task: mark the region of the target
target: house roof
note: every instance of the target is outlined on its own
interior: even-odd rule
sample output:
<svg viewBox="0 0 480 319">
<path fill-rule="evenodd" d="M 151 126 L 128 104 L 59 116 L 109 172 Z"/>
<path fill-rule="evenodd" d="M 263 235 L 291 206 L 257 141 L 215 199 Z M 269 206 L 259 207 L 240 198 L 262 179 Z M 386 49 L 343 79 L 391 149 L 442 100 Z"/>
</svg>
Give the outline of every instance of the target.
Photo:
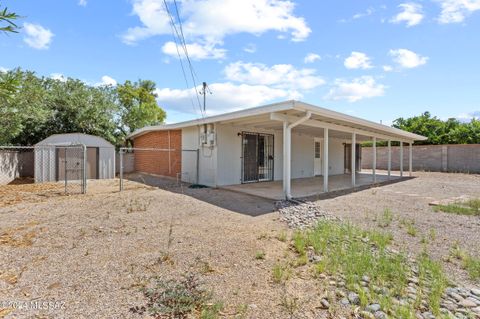
<svg viewBox="0 0 480 319">
<path fill-rule="evenodd" d="M 293 100 L 283 102 L 265 105 L 241 110 L 193 120 L 170 124 L 149 126 L 139 129 L 128 135 L 127 138 L 132 139 L 149 132 L 156 131 L 179 129 L 206 124 L 222 122 L 222 123 L 235 122 L 244 119 L 248 122 L 249 119 L 268 116 L 272 113 L 279 113 L 294 116 L 300 116 L 307 112 L 311 112 L 312 116 L 312 120 L 316 120 L 320 123 L 328 123 L 336 126 L 340 132 L 342 127 L 349 130 L 360 130 L 363 132 L 370 132 L 374 134 L 391 137 L 394 139 L 413 141 L 418 140 L 426 140 L 426 137 L 381 124 L 324 108 L 299 101 Z M 263 122 L 271 121 L 270 117 Z"/>
</svg>

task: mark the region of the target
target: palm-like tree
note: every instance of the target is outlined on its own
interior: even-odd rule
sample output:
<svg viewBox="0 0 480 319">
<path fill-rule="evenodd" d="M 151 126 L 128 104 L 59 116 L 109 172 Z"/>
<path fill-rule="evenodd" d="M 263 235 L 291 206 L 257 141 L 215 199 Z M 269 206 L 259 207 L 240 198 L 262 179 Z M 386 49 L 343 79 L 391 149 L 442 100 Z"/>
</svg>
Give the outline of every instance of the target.
<svg viewBox="0 0 480 319">
<path fill-rule="evenodd" d="M 15 20 L 19 18 L 19 17 L 20 16 L 13 12 L 8 11 L 7 7 L 3 8 L 5 9 L 0 9 L 0 32 L 10 32 L 17 33 L 19 28 L 19 26 L 13 21 Z"/>
</svg>

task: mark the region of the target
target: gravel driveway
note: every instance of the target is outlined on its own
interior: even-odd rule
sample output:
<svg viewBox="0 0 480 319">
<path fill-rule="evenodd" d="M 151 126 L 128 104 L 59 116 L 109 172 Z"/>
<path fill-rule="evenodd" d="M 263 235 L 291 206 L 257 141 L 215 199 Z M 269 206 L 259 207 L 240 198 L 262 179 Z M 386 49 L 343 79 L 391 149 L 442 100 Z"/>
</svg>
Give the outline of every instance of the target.
<svg viewBox="0 0 480 319">
<path fill-rule="evenodd" d="M 292 234 L 274 210 L 273 203 L 259 198 L 213 189 L 189 189 L 168 185 L 160 189 L 128 181 L 123 193 L 116 192 L 117 184 L 111 181 L 96 181 L 89 184 L 89 195 L 47 198 L 30 203 L 24 202 L 0 208 L 0 302 L 37 300 L 60 302 L 62 309 L 0 311 L 0 318 L 66 318 L 140 318 L 129 311 L 129 307 L 145 304 L 139 289 L 146 285 L 152 276 L 171 278 L 189 272 L 198 273 L 207 288 L 212 290 L 216 299 L 224 302 L 223 316 L 232 318 L 244 316 L 248 318 L 288 318 L 286 306 L 290 297 L 294 298 L 297 309 L 296 318 L 327 318 L 327 312 L 321 309 L 320 298 L 324 282 L 295 276 L 284 286 L 272 282 L 272 268 L 288 254 L 288 243 L 277 239 L 280 233 Z M 473 254 L 477 254 L 480 246 L 480 218 L 434 213 L 428 203 L 433 200 L 462 195 L 480 196 L 480 177 L 473 175 L 429 173 L 419 173 L 415 179 L 316 202 L 324 210 L 365 227 L 378 227 L 376 217 L 386 208 L 392 209 L 394 220 L 386 229 L 393 233 L 397 248 L 416 253 L 422 249 L 421 238 L 435 228 L 436 238 L 427 245 L 434 258 L 440 259 L 447 255 L 450 247 L 456 242 Z M 464 271 L 457 265 L 445 262 L 448 274 L 454 279 L 466 285 L 470 283 Z M 419 233 L 414 237 L 408 235 L 400 222 L 406 218 L 414 220 Z M 255 258 L 258 251 L 265 252 L 265 258 L 261 260 Z"/>
</svg>

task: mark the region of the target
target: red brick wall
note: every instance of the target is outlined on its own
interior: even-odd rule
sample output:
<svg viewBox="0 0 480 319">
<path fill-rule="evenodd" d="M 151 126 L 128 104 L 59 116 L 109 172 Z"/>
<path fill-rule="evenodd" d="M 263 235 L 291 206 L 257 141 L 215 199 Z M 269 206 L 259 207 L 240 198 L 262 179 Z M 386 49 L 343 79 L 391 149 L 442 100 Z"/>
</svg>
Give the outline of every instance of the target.
<svg viewBox="0 0 480 319">
<path fill-rule="evenodd" d="M 134 139 L 134 147 L 137 148 L 174 149 L 174 151 L 151 151 L 135 150 L 135 171 L 160 175 L 167 176 L 176 177 L 177 173 L 181 173 L 181 157 L 182 153 L 181 148 L 181 130 L 170 130 L 168 131 L 157 131 L 148 133 L 140 136 Z M 169 145 L 169 139 L 170 141 L 170 148 Z"/>
</svg>

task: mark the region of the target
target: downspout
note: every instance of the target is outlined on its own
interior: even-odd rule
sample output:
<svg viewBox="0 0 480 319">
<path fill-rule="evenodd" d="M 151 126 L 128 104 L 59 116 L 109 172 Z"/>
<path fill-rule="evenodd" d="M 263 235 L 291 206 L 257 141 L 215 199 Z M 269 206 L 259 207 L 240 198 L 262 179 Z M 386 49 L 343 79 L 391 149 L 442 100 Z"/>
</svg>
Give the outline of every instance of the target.
<svg viewBox="0 0 480 319">
<path fill-rule="evenodd" d="M 284 186 L 285 198 L 288 200 L 292 199 L 291 190 L 291 132 L 293 128 L 303 123 L 311 118 L 312 112 L 308 111 L 305 116 L 290 124 L 287 124 L 287 122 L 284 122 L 284 154 Z"/>
</svg>

